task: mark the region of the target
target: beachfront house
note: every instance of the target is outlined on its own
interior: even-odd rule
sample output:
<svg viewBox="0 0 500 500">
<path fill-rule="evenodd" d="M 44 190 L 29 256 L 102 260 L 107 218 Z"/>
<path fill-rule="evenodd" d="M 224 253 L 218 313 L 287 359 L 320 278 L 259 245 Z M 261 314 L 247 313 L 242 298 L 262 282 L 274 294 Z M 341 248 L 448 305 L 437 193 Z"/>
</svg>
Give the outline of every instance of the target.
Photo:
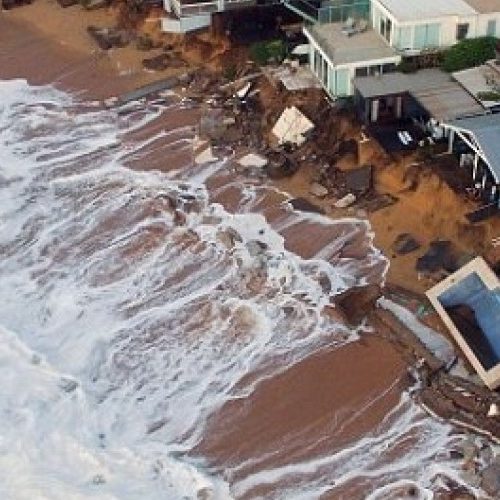
<svg viewBox="0 0 500 500">
<path fill-rule="evenodd" d="M 306 21 L 304 32 L 310 44 L 310 67 L 332 98 L 354 95 L 353 80 L 358 77 L 380 75 L 393 71 L 402 58 L 450 46 L 464 39 L 489 35 L 500 36 L 500 1 L 494 0 L 333 0 L 317 3 L 305 0 L 284 0 L 285 5 L 303 16 Z"/>
<path fill-rule="evenodd" d="M 389 45 L 405 53 L 415 54 L 424 50 L 451 46 L 464 39 L 485 36 L 500 36 L 500 2 L 496 0 L 420 0 L 416 1 L 396 0 L 371 0 L 371 15 L 372 25 L 378 34 L 386 40 Z"/>
</svg>

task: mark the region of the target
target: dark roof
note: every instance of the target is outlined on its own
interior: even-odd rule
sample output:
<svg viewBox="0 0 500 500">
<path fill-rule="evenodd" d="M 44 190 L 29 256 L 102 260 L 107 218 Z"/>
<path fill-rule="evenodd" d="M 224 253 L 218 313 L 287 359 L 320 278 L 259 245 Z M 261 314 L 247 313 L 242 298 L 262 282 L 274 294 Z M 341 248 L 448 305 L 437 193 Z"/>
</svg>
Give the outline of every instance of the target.
<svg viewBox="0 0 500 500">
<path fill-rule="evenodd" d="M 446 73 L 438 69 L 426 69 L 410 74 L 396 73 L 388 73 L 376 76 L 354 78 L 354 85 L 363 97 L 370 98 L 406 93 L 410 93 L 436 120 L 452 120 L 462 116 L 478 114 L 484 112 L 482 106 L 464 89 Z"/>
<path fill-rule="evenodd" d="M 497 182 L 500 182 L 500 113 L 496 113 L 460 119 L 451 121 L 449 125 L 468 131 L 473 135 L 488 161 L 492 173 L 495 177 Z"/>
</svg>

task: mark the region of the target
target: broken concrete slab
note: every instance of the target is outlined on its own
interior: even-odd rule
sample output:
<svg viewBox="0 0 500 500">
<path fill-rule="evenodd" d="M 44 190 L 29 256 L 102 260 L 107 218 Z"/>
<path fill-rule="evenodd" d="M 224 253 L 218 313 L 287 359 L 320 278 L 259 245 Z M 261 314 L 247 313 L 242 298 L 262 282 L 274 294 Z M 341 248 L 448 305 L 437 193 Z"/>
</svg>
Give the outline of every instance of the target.
<svg viewBox="0 0 500 500">
<path fill-rule="evenodd" d="M 329 193 L 328 189 L 324 186 L 316 182 L 313 182 L 310 187 L 309 192 L 314 196 L 318 198 L 322 198 L 326 197 Z"/>
<path fill-rule="evenodd" d="M 403 233 L 398 235 L 392 246 L 393 250 L 400 255 L 405 255 L 410 253 L 420 248 L 420 244 L 411 234 L 407 233 Z"/>
<path fill-rule="evenodd" d="M 211 147 L 208 147 L 197 155 L 195 158 L 195 163 L 198 165 L 212 163 L 218 160 L 218 159 L 215 155 L 214 157 L 213 151 Z"/>
<path fill-rule="evenodd" d="M 347 189 L 351 192 L 358 194 L 362 194 L 367 192 L 372 186 L 372 180 L 373 170 L 372 166 L 364 166 L 359 168 L 353 169 L 345 172 L 345 180 Z"/>
<path fill-rule="evenodd" d="M 337 208 L 346 208 L 350 206 L 356 202 L 356 196 L 352 193 L 348 193 L 348 194 L 334 203 L 334 207 Z"/>
<path fill-rule="evenodd" d="M 252 153 L 249 153 L 238 160 L 237 163 L 241 166 L 245 168 L 264 168 L 268 163 L 268 159 L 260 155 Z"/>
<path fill-rule="evenodd" d="M 304 198 L 296 198 L 289 201 L 289 202 L 295 210 L 320 214 L 324 214 L 325 213 L 323 209 Z"/>
<path fill-rule="evenodd" d="M 289 143 L 294 144 L 298 146 L 302 145 L 306 140 L 307 134 L 314 129 L 314 125 L 296 106 L 286 107 L 272 130 L 273 135 L 277 138 L 279 145 Z"/>
</svg>

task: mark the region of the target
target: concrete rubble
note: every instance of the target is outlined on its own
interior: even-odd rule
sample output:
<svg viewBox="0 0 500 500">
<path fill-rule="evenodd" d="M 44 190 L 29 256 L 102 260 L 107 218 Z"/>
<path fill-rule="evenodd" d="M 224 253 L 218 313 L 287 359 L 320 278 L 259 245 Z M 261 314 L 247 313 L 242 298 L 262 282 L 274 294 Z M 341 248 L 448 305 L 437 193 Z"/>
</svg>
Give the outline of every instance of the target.
<svg viewBox="0 0 500 500">
<path fill-rule="evenodd" d="M 307 139 L 307 134 L 314 129 L 314 125 L 296 106 L 286 107 L 272 130 L 273 135 L 277 138 L 278 144 L 282 145 L 288 143 L 294 144 L 298 146 L 302 145 Z"/>
</svg>

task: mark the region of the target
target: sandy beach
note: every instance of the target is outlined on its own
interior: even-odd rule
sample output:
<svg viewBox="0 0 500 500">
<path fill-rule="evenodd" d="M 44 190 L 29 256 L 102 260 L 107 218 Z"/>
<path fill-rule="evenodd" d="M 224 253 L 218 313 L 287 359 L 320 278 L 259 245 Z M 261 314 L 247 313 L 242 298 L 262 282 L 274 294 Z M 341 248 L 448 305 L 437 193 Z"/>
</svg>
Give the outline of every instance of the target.
<svg viewBox="0 0 500 500">
<path fill-rule="evenodd" d="M 250 395 L 229 401 L 209 418 L 203 438 L 189 456 L 204 458 L 208 470 L 226 474 L 236 483 L 248 476 L 264 474 L 266 470 L 280 470 L 294 460 L 301 463 L 332 453 L 340 455 L 367 437 L 376 436 L 389 428 L 385 418 L 398 406 L 402 394 L 411 384 L 408 374 L 408 357 L 381 331 L 376 330 L 354 342 L 321 350 L 260 383 Z M 327 226 L 308 219 L 282 230 L 286 250 L 306 259 L 312 258 L 338 237 L 349 233 L 348 241 L 336 259 L 359 260 L 359 267 L 353 274 L 353 284 L 365 277 L 369 283 L 380 285 L 386 266 L 386 260 L 373 261 L 370 235 L 374 233 L 373 243 L 391 261 L 386 281 L 413 292 L 418 299 L 433 282 L 416 275 L 414 264 L 432 240 L 447 237 L 459 243 L 461 250 L 473 252 L 481 248 L 492 258 L 500 258 L 499 249 L 482 245 L 500 232 L 500 223 L 497 219 L 481 227 L 481 234 L 473 235 L 458 224 L 448 224 L 446 213 L 465 214 L 472 205 L 461 201 L 431 173 L 416 191 L 408 191 L 403 164 L 388 164 L 376 177 L 377 190 L 398 193 L 399 203 L 366 216 L 372 231 L 363 223 Z M 50 84 L 88 100 L 101 100 L 118 95 L 160 78 L 183 73 L 186 67 L 155 73 L 145 71 L 141 64 L 144 54 L 131 47 L 104 52 L 97 50 L 85 28 L 90 24 L 112 27 L 116 12 L 103 10 L 82 14 L 78 6 L 62 10 L 53 0 L 39 0 L 31 5 L 0 14 L 0 79 L 22 78 L 35 85 Z M 157 137 L 155 141 L 147 144 L 138 162 L 135 157 L 124 163 L 131 168 L 174 172 L 191 163 L 193 153 L 182 148 L 172 149 L 175 141 L 193 140 L 199 119 L 199 109 L 184 109 L 165 113 L 139 132 L 130 134 L 126 140 L 136 143 Z M 293 177 L 275 182 L 264 193 L 254 208 L 257 213 L 264 214 L 271 227 L 279 227 L 285 215 L 281 205 L 284 195 L 274 189 L 311 200 L 334 219 L 364 215 L 352 210 L 337 211 L 327 202 L 310 197 L 309 187 L 314 171 L 304 168 Z M 245 198 L 233 173 L 219 172 L 207 181 L 211 202 L 219 203 L 230 213 L 237 212 Z M 378 481 L 353 475 L 352 479 L 325 487 L 321 499 L 363 499 Z M 308 477 L 305 469 L 275 481 L 265 477 L 261 484 L 243 484 L 238 498 L 271 498 L 277 486 L 293 489 L 296 477 Z M 416 254 L 396 256 L 392 250 L 394 239 L 403 231 L 416 235 L 423 246 Z M 419 438 L 419 418 L 402 445 L 390 449 L 395 459 L 401 459 Z M 152 240 L 131 250 L 131 255 L 160 245 L 164 235 L 160 230 Z M 184 251 L 201 252 L 195 239 L 181 243 Z M 425 320 L 443 333 L 444 328 L 431 313 Z M 368 160 L 380 154 L 377 146 L 366 152 Z M 159 207 L 152 203 L 151 211 L 143 214 L 145 219 Z M 181 128 L 178 138 L 168 135 Z M 441 208 L 441 215 L 435 215 L 437 206 Z M 336 461 L 324 466 L 335 468 Z M 113 224 L 119 227 L 120 221 L 114 219 Z"/>
</svg>

